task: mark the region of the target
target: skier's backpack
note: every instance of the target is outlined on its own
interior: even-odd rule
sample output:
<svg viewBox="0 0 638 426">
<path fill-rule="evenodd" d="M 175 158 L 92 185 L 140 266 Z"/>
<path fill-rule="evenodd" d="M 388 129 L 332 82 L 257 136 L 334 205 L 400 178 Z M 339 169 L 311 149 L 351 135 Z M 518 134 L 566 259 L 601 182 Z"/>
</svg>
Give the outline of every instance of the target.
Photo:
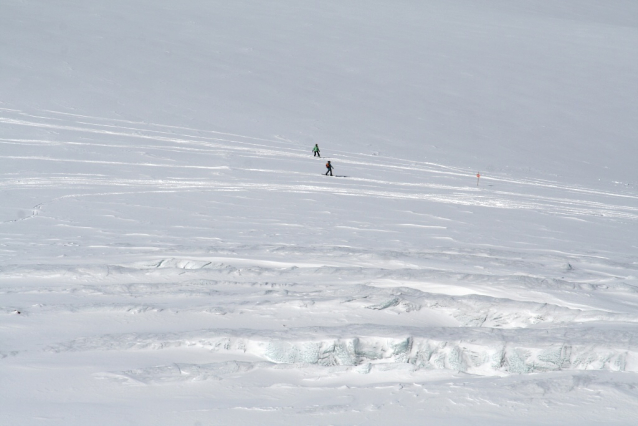
<svg viewBox="0 0 638 426">
<path fill-rule="evenodd" d="M 330 162 L 327 162 L 326 164 L 326 168 L 330 169 L 329 168 L 331 167 Z"/>
</svg>

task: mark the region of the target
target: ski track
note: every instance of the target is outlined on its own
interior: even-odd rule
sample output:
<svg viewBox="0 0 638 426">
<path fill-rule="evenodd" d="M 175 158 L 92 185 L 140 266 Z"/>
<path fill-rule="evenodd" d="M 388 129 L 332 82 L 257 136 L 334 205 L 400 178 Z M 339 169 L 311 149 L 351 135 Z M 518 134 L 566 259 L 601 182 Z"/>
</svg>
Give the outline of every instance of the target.
<svg viewBox="0 0 638 426">
<path fill-rule="evenodd" d="M 317 179 L 310 173 L 293 173 L 295 177 L 303 182 L 292 184 L 269 184 L 226 182 L 222 179 L 182 180 L 165 180 L 116 179 L 107 177 L 67 176 L 11 179 L 0 182 L 0 188 L 10 189 L 58 187 L 65 185 L 69 188 L 99 186 L 126 187 L 132 193 L 149 192 L 149 187 L 157 191 L 267 191 L 295 193 L 327 193 L 345 196 L 428 201 L 437 203 L 505 209 L 520 209 L 567 216 L 594 216 L 630 220 L 638 220 L 638 206 L 613 204 L 572 198 L 572 194 L 585 194 L 632 200 L 638 200 L 638 196 L 597 191 L 585 188 L 568 187 L 547 181 L 527 181 L 495 176 L 482 179 L 522 186 L 518 192 L 496 190 L 487 192 L 475 187 L 426 183 L 432 179 L 428 175 L 470 176 L 472 172 L 431 163 L 421 163 L 418 167 L 400 164 L 407 161 L 383 159 L 383 164 L 357 160 L 354 154 L 339 152 L 340 164 L 410 172 L 418 182 L 399 182 L 352 177 L 339 187 L 305 183 Z M 58 121 L 62 119 L 19 113 L 39 122 L 0 116 L 0 123 L 31 127 L 70 131 L 72 134 L 83 133 L 168 142 L 174 145 L 136 145 L 135 149 L 163 150 L 170 152 L 221 152 L 254 153 L 255 148 L 260 156 L 279 158 L 304 159 L 308 157 L 304 151 L 288 147 L 276 150 L 266 149 L 267 145 L 248 142 L 242 139 L 267 141 L 272 144 L 279 141 L 231 134 L 235 139 L 214 138 L 201 136 L 175 135 L 166 131 L 152 130 L 147 127 L 164 128 L 158 125 L 146 125 L 146 127 L 119 127 L 113 124 L 102 124 L 88 121 L 77 122 L 73 125 L 53 124 L 44 121 Z M 3 155 L 2 158 L 14 160 L 60 162 L 117 166 L 187 169 L 236 172 L 227 166 L 208 166 L 146 162 L 126 162 L 62 158 L 56 157 Z M 30 140 L 2 139 L 1 142 L 18 144 L 31 143 L 42 146 L 71 145 L 117 149 L 131 148 L 122 144 L 96 144 L 89 142 L 51 142 L 47 140 Z M 529 185 L 560 190 L 560 197 L 532 195 L 526 192 Z M 385 189 L 393 187 L 422 188 L 430 193 L 398 192 Z M 65 197 L 109 194 L 101 192 L 96 194 L 70 194 Z M 272 171 L 246 168 L 246 171 L 267 173 Z M 192 128 L 192 132 L 203 133 Z"/>
<path fill-rule="evenodd" d="M 38 201 L 24 217 L 0 221 L 8 260 L 0 264 L 0 317 L 14 325 L 25 321 L 45 331 L 25 331 L 34 343 L 27 346 L 3 345 L 0 355 L 2 361 L 67 353 L 122 354 L 153 351 L 174 353 L 175 363 L 96 372 L 93 377 L 128 386 L 154 386 L 207 381 L 259 380 L 260 375 L 303 374 L 308 387 L 348 386 L 375 389 L 402 377 L 420 392 L 443 395 L 450 383 L 437 382 L 436 373 L 463 374 L 463 380 L 500 380 L 516 392 L 532 387 L 550 395 L 558 387 L 609 389 L 608 372 L 638 373 L 638 342 L 635 331 L 638 320 L 638 264 L 635 255 L 604 257 L 604 253 L 566 252 L 538 249 L 440 247 L 422 251 L 403 251 L 332 245 L 224 245 L 201 247 L 170 246 L 161 230 L 137 228 L 141 218 L 118 217 L 116 207 L 143 208 L 132 200 L 118 201 L 117 196 L 225 192 L 236 194 L 309 194 L 377 200 L 399 200 L 535 212 L 551 216 L 622 222 L 632 228 L 638 218 L 638 195 L 560 184 L 556 182 L 495 175 L 481 178 L 503 188 L 473 187 L 473 171 L 443 165 L 342 151 L 334 152 L 341 169 L 348 167 L 348 179 L 328 180 L 304 169 L 310 155 L 293 141 L 48 111 L 32 114 L 0 107 L 0 124 L 34 131 L 33 138 L 0 137 L 0 144 L 12 149 L 0 157 L 20 164 L 57 163 L 56 172 L 7 173 L 0 181 L 0 191 L 33 195 Z M 102 263 L 41 260 L 19 257 L 14 227 L 26 220 L 49 221 L 57 227 L 104 236 L 104 242 L 84 249 L 127 250 L 127 262 L 105 255 Z M 105 203 L 103 216 L 130 223 L 132 228 L 94 227 L 62 217 L 62 204 L 88 199 Z M 148 162 L 72 158 L 74 148 L 116 157 L 121 149 L 158 159 Z M 269 183 L 259 183 L 260 176 L 278 170 L 241 163 L 256 157 L 298 165 L 283 177 L 272 176 Z M 100 327 L 70 329 L 89 334 L 52 342 L 46 331 L 85 319 Z M 393 227 L 447 230 L 450 219 L 435 216 L 430 224 L 395 222 Z M 143 238 L 139 246 L 115 244 L 108 239 L 121 234 Z M 213 362 L 183 363 L 179 354 L 202 353 Z M 190 176 L 139 176 L 154 169 L 179 173 L 188 169 Z M 213 165 L 185 164 L 181 155 L 197 155 Z M 387 230 L 349 224 L 334 226 L 355 232 Z M 50 234 L 40 244 L 76 244 Z M 552 382 L 530 373 L 569 373 Z M 237 409 L 284 410 L 276 406 L 237 405 Z M 348 411 L 337 403 L 320 407 L 325 412 Z M 468 396 L 468 406 L 490 403 L 475 396 Z M 355 175 L 371 167 L 376 178 Z M 89 166 L 88 170 L 64 171 L 73 165 Z M 630 390 L 626 399 L 631 406 L 637 400 Z M 49 141 L 41 131 L 56 132 Z M 353 385 L 343 377 L 359 377 Z M 506 382 L 519 374 L 527 378 Z M 579 375 L 597 370 L 598 376 Z M 207 324 L 194 330 L 191 324 Z M 305 407 L 307 414 L 319 408 Z M 232 165 L 224 164 L 231 155 Z"/>
</svg>

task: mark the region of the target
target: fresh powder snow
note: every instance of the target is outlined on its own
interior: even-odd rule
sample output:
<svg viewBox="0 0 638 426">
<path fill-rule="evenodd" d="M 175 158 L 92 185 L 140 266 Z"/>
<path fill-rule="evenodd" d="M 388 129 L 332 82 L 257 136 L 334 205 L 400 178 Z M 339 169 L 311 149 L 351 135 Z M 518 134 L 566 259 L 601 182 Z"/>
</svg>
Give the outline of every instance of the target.
<svg viewBox="0 0 638 426">
<path fill-rule="evenodd" d="M 4 425 L 376 425 L 401 424 L 490 425 L 633 425 L 638 412 L 638 2 L 632 0 L 459 0 L 387 1 L 124 0 L 98 1 L 0 0 L 0 423 Z M 334 177 L 324 176 L 327 160 L 334 166 Z M 317 143 L 322 157 L 312 157 Z"/>
</svg>

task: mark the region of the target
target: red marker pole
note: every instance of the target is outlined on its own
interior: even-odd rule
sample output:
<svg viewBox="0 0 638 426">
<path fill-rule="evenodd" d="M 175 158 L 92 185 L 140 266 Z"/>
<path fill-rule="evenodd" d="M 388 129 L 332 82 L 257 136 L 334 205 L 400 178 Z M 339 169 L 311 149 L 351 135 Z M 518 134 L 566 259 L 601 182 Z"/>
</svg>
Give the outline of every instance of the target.
<svg viewBox="0 0 638 426">
<path fill-rule="evenodd" d="M 480 174 L 480 172 L 477 172 L 477 176 L 476 174 L 477 180 L 477 187 L 479 186 Z"/>
</svg>

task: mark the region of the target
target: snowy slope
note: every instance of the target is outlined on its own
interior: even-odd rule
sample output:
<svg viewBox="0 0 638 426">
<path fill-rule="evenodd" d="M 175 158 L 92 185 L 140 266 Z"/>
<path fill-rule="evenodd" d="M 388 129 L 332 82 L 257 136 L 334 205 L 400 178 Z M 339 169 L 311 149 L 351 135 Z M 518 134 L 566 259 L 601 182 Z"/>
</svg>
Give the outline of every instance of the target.
<svg viewBox="0 0 638 426">
<path fill-rule="evenodd" d="M 632 424 L 638 409 L 638 194 L 635 168 L 637 123 L 638 4 L 632 1 L 452 1 L 412 2 L 265 2 L 139 1 L 85 2 L 4 1 L 0 6 L 0 372 L 0 424 L 342 424 L 435 423 L 458 424 Z M 336 177 L 323 176 L 325 160 L 333 161 Z M 313 158 L 310 150 L 318 142 L 323 158 Z"/>
</svg>

